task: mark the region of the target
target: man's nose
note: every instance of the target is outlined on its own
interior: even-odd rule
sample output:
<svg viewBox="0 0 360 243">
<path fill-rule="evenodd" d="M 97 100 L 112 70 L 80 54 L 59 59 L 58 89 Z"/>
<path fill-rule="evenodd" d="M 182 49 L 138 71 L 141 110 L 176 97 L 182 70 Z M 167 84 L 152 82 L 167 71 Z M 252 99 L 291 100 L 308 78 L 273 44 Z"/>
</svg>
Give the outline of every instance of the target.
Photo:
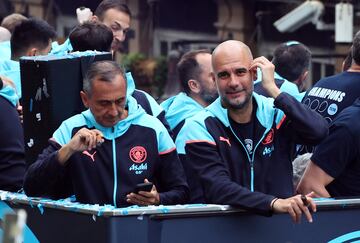
<svg viewBox="0 0 360 243">
<path fill-rule="evenodd" d="M 125 39 L 125 35 L 123 31 L 122 30 L 120 31 L 116 31 L 118 32 L 114 35 L 114 39 L 115 39 L 120 42 L 123 42 Z"/>
<path fill-rule="evenodd" d="M 239 81 L 238 77 L 234 74 L 232 73 L 229 80 L 228 85 L 231 87 L 235 87 L 239 86 Z"/>
<path fill-rule="evenodd" d="M 113 116 L 117 116 L 119 113 L 118 107 L 117 107 L 115 103 L 112 103 L 110 107 L 109 108 L 109 114 Z"/>
</svg>

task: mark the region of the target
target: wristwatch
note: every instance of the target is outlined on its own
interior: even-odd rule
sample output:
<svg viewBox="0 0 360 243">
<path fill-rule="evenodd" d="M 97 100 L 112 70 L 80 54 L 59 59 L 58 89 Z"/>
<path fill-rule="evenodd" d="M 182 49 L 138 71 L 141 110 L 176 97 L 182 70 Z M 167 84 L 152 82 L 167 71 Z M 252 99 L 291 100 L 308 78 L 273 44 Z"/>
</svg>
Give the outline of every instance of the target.
<svg viewBox="0 0 360 243">
<path fill-rule="evenodd" d="M 0 76 L 0 89 L 4 88 L 3 87 L 3 81 Z"/>
</svg>

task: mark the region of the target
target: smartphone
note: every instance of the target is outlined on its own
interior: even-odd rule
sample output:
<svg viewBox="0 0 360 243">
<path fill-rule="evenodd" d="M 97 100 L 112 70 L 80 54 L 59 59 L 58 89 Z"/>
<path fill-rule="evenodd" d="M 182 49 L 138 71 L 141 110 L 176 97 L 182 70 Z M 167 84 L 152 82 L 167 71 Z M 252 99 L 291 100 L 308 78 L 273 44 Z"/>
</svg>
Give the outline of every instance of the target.
<svg viewBox="0 0 360 243">
<path fill-rule="evenodd" d="M 151 182 L 147 182 L 149 183 L 140 183 L 136 185 L 134 192 L 137 193 L 140 191 L 143 191 L 150 192 L 153 186 L 153 183 Z"/>
</svg>

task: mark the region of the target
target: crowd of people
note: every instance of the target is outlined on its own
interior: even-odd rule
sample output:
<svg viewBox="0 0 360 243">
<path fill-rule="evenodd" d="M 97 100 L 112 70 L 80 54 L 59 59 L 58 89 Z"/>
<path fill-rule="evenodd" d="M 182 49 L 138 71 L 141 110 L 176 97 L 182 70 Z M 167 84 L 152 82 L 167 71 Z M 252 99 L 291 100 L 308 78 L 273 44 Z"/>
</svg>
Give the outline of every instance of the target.
<svg viewBox="0 0 360 243">
<path fill-rule="evenodd" d="M 360 77 L 360 32 L 355 35 L 345 70 L 341 73 L 320 80 L 311 88 L 308 77 L 311 61 L 311 50 L 298 41 L 285 42 L 276 47 L 271 61 L 262 56 L 254 58 L 247 44 L 237 40 L 228 40 L 221 43 L 213 50 L 194 50 L 184 54 L 177 65 L 178 77 L 183 91 L 159 104 L 149 93 L 136 89 L 132 74 L 113 61 L 101 61 L 93 63 L 88 70 L 83 81 L 83 91 L 79 94 L 86 110 L 64 121 L 49 139 L 49 143 L 33 164 L 27 166 L 25 162 L 24 139 L 22 124 L 20 58 L 24 56 L 47 55 L 63 55 L 69 52 L 93 50 L 102 51 L 117 51 L 124 41 L 131 22 L 131 11 L 126 5 L 115 0 L 104 0 L 87 20 L 75 27 L 63 45 L 53 42 L 56 34 L 53 28 L 45 21 L 13 14 L 4 19 L 0 31 L 0 54 L 0 137 L 0 190 L 14 191 L 23 189 L 26 195 L 59 199 L 74 195 L 79 203 L 110 204 L 115 206 L 202 203 L 227 204 L 264 215 L 275 213 L 289 213 L 295 223 L 304 215 L 312 223 L 312 212 L 316 211 L 315 197 L 359 196 L 360 171 L 359 146 L 360 128 L 357 121 L 360 116 L 359 86 L 356 79 Z M 135 190 L 139 183 L 151 184 L 149 190 Z M 293 185 L 295 170 L 297 178 Z"/>
</svg>

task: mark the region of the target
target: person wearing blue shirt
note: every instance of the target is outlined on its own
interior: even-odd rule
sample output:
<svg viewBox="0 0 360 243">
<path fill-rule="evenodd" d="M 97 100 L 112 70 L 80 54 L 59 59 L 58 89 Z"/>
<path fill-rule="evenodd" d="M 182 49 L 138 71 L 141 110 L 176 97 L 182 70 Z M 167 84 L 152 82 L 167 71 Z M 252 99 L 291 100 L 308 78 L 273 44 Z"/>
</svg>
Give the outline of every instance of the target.
<svg viewBox="0 0 360 243">
<path fill-rule="evenodd" d="M 213 102 L 218 96 L 217 88 L 211 74 L 212 69 L 211 62 L 211 53 L 207 50 L 196 50 L 184 54 L 177 65 L 177 70 L 179 75 L 179 79 L 184 92 L 182 92 L 175 96 L 169 98 L 160 104 L 165 109 L 165 117 L 168 122 L 173 133 L 173 137 L 175 138 L 182 127 L 186 119 L 193 116 Z"/>
<path fill-rule="evenodd" d="M 11 48 L 11 60 L 0 60 L 0 74 L 9 78 L 15 83 L 16 89 L 20 99 L 22 95 L 21 89 L 20 68 L 19 60 L 22 56 L 26 56 L 47 55 L 51 48 L 51 40 L 55 37 L 56 33 L 54 29 L 46 22 L 42 20 L 33 18 L 25 20 L 18 24 L 15 28 L 10 40 Z"/>
<path fill-rule="evenodd" d="M 308 75 L 311 62 L 311 52 L 308 47 L 301 43 L 296 41 L 288 41 L 277 46 L 274 52 L 272 62 L 275 66 L 275 75 L 274 73 L 275 82 L 279 88 L 282 92 L 286 92 L 293 96 L 299 101 L 301 101 L 305 94 L 308 84 Z M 257 93 L 268 97 L 269 96 L 265 91 L 261 84 L 261 73 L 258 69 L 258 76 L 255 82 L 254 89 Z"/>
</svg>

